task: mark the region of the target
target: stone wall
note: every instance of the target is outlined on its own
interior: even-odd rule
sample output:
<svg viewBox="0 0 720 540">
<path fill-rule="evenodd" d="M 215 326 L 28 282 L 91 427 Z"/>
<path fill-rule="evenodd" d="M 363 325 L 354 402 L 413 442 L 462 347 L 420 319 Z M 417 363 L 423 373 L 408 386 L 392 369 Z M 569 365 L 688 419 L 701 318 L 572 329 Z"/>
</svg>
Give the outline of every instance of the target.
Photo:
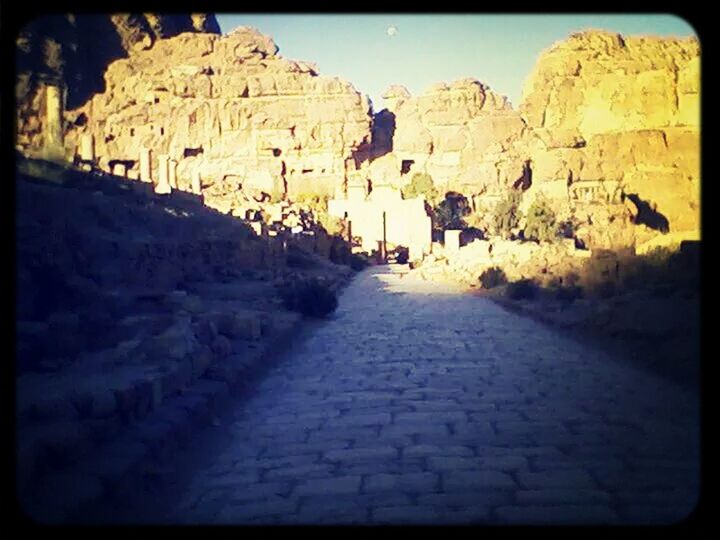
<svg viewBox="0 0 720 540">
<path fill-rule="evenodd" d="M 127 163 L 127 170 L 138 173 L 141 152 L 151 150 L 152 178 L 158 179 L 160 155 L 176 162 L 177 188 L 190 191 L 193 177 L 199 177 L 207 205 L 228 212 L 243 201 L 235 201 L 239 188 L 246 192 L 296 196 L 306 189 L 330 195 L 345 182 L 346 170 L 355 168 L 354 152 L 370 139 L 369 101 L 348 83 L 337 78 L 320 76 L 313 65 L 282 58 L 272 39 L 244 26 L 227 36 L 184 33 L 173 38 L 160 40 L 150 49 L 136 52 L 109 65 L 105 75 L 106 92 L 95 94 L 90 101 L 66 114 L 65 150 L 68 157 L 78 155 L 82 137 L 92 136 L 94 158 L 101 168 L 109 170 L 112 161 L 121 160 Z"/>
<path fill-rule="evenodd" d="M 522 134 L 525 124 L 518 112 L 513 111 L 506 98 L 495 93 L 479 81 L 472 79 L 464 79 L 448 84 L 440 83 L 433 86 L 420 96 L 412 97 L 404 87 L 391 87 L 384 95 L 388 111 L 394 116 L 392 154 L 384 156 L 385 162 L 391 162 L 395 173 L 394 182 L 400 185 L 405 182 L 398 173 L 403 170 L 408 182 L 415 172 L 425 172 L 431 175 L 436 183 L 444 188 L 465 191 L 499 190 L 522 173 L 522 160 L 520 155 L 512 149 L 512 142 Z M 374 179 L 378 174 L 377 165 L 370 164 L 369 173 Z"/>
<path fill-rule="evenodd" d="M 200 14 L 187 15 L 141 14 L 118 13 L 111 15 L 48 15 L 35 18 L 21 29 L 16 39 L 16 53 L 17 145 L 24 150 L 40 152 L 46 147 L 44 122 L 47 98 L 45 89 L 47 83 L 62 88 L 62 101 L 65 107 L 72 109 L 83 104 L 95 93 L 104 91 L 104 72 L 112 61 L 152 47 L 158 40 L 187 32 L 206 32 L 219 33 L 219 27 L 214 15 Z"/>
<path fill-rule="evenodd" d="M 271 38 L 245 26 L 226 36 L 188 32 L 173 35 L 182 25 L 155 34 L 165 39 L 154 39 L 131 18 L 113 18 L 113 25 L 132 29 L 120 33 L 126 57 L 113 61 L 104 72 L 103 90 L 63 114 L 57 105 L 67 101 L 73 85 L 65 80 L 66 96 L 48 80 L 20 110 L 19 145 L 26 150 L 41 149 L 48 155 L 94 161 L 104 170 L 118 169 L 130 178 L 166 179 L 171 188 L 202 193 L 208 205 L 224 213 L 240 213 L 256 195 L 344 197 L 347 184 L 405 186 L 416 172 L 430 173 L 439 191 L 457 190 L 475 201 L 498 199 L 523 176 L 526 163 L 531 173 L 520 209 L 526 211 L 540 192 L 548 198 L 561 219 L 574 218 L 590 246 L 609 248 L 647 242 L 659 233 L 684 231 L 695 238 L 700 227 L 699 94 L 699 45 L 696 39 L 628 37 L 596 30 L 575 34 L 544 51 L 527 80 L 519 109 L 475 79 L 436 84 L 415 98 L 404 87 L 393 86 L 384 94 L 387 108 L 372 116 L 369 101 L 344 80 L 318 75 L 315 65 L 283 58 Z M 193 20 L 193 29 L 208 30 L 209 21 Z M 29 109 L 46 112 L 25 115 Z M 18 89 L 25 83 L 21 72 Z"/>
<path fill-rule="evenodd" d="M 410 259 L 421 259 L 424 253 L 430 253 L 432 238 L 432 229 L 431 218 L 427 215 L 424 197 L 404 200 L 399 191 L 387 185 L 376 186 L 369 195 L 363 186 L 351 185 L 348 189 L 348 197 L 341 199 L 328 200 L 328 212 L 332 217 L 347 218 L 353 239 L 359 238 L 363 250 L 369 253 L 375 250 L 381 251 L 380 246 L 385 240 L 388 250 L 401 246 L 409 249 Z"/>
<path fill-rule="evenodd" d="M 550 180 L 619 182 L 625 194 L 634 194 L 668 219 L 671 231 L 698 231 L 700 226 L 699 206 L 700 202 L 700 137 L 699 118 L 700 48 L 696 38 L 685 39 L 623 36 L 609 32 L 590 31 L 571 35 L 567 40 L 556 43 L 541 55 L 524 88 L 520 111 L 529 128 L 527 148 L 533 163 L 534 176 L 539 182 Z"/>
</svg>

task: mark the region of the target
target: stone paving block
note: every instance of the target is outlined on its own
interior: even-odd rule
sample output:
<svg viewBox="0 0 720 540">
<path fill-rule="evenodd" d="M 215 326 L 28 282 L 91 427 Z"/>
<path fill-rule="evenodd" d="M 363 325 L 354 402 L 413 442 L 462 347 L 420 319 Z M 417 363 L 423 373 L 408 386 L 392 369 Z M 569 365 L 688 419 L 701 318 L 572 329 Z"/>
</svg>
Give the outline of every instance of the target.
<svg viewBox="0 0 720 540">
<path fill-rule="evenodd" d="M 262 458 L 269 458 L 282 457 L 290 455 L 304 455 L 309 454 L 314 455 L 328 450 L 345 449 L 351 447 L 351 439 L 342 439 L 338 438 L 338 440 L 312 441 L 301 443 L 290 443 L 279 446 L 269 446 L 262 454 Z M 312 439 L 312 435 L 308 438 Z"/>
<path fill-rule="evenodd" d="M 621 521 L 617 513 L 608 506 L 598 505 L 563 505 L 559 506 L 501 506 L 494 510 L 498 522 L 519 525 L 616 525 Z"/>
<path fill-rule="evenodd" d="M 529 462 L 528 458 L 522 455 L 514 455 L 509 453 L 508 455 L 502 456 L 487 456 L 476 459 L 482 469 L 505 471 L 529 470 Z M 514 450 L 510 448 L 509 452 L 513 452 Z"/>
<path fill-rule="evenodd" d="M 226 498 L 231 504 L 234 503 L 263 500 L 268 498 L 285 497 L 289 495 L 292 488 L 292 482 L 288 481 L 273 481 L 269 482 L 254 483 L 241 486 L 231 491 Z"/>
<path fill-rule="evenodd" d="M 365 461 L 378 461 L 393 460 L 399 458 L 399 452 L 397 448 L 390 446 L 373 446 L 356 448 L 333 450 L 324 453 L 323 459 L 335 462 L 336 461 L 344 463 L 355 463 Z"/>
<path fill-rule="evenodd" d="M 431 423 L 435 424 L 439 423 L 456 422 L 466 422 L 468 415 L 463 411 L 427 411 L 424 412 L 398 413 L 394 415 L 394 424 L 399 425 L 406 423 Z"/>
<path fill-rule="evenodd" d="M 472 457 L 474 453 L 473 449 L 468 446 L 444 445 L 444 446 L 424 444 L 425 445 L 409 445 L 402 448 L 402 457 L 407 458 L 444 457 L 455 456 L 464 457 Z"/>
<path fill-rule="evenodd" d="M 364 477 L 362 486 L 363 492 L 368 493 L 391 491 L 398 491 L 412 494 L 433 492 L 439 490 L 439 475 L 434 473 L 422 472 L 417 473 L 391 474 L 384 473 L 378 474 L 371 474 Z"/>
<path fill-rule="evenodd" d="M 385 507 L 373 508 L 371 511 L 371 519 L 373 523 L 396 525 L 423 524 L 435 524 L 440 522 L 442 516 L 435 508 L 428 506 L 394 506 L 392 507 Z"/>
<path fill-rule="evenodd" d="M 300 509 L 303 510 L 320 512 L 324 514 L 331 513 L 336 511 L 341 512 L 358 508 L 368 508 L 382 506 L 403 506 L 412 504 L 412 499 L 410 495 L 396 491 L 392 492 L 380 492 L 376 493 L 315 495 L 304 496 L 300 497 Z"/>
<path fill-rule="evenodd" d="M 450 470 L 442 472 L 442 484 L 444 491 L 449 493 L 455 491 L 486 489 L 513 489 L 518 488 L 517 484 L 509 474 L 498 471 L 469 470 L 460 471 L 454 470 Z"/>
<path fill-rule="evenodd" d="M 330 418 L 325 425 L 329 429 L 338 426 L 363 426 L 386 425 L 391 423 L 391 414 L 387 412 L 364 414 L 359 414 L 355 413 L 353 408 L 350 412 L 337 417 Z"/>
<path fill-rule="evenodd" d="M 333 476 L 334 467 L 332 465 L 319 463 L 309 464 L 275 468 L 263 471 L 263 478 L 266 480 L 285 479 L 304 478 L 327 478 Z"/>
<path fill-rule="evenodd" d="M 551 488 L 544 489 L 524 490 L 517 491 L 515 495 L 518 504 L 537 505 L 577 504 L 582 503 L 597 503 L 608 505 L 612 504 L 612 498 L 610 494 L 604 491 L 585 489 Z"/>
<path fill-rule="evenodd" d="M 373 461 L 355 462 L 342 465 L 342 473 L 349 475 L 354 475 L 358 474 L 362 475 L 384 473 L 390 474 L 413 473 L 423 472 L 426 469 L 424 464 L 419 462 L 403 462 L 395 460 L 385 460 L 381 461 Z"/>
<path fill-rule="evenodd" d="M 429 456 L 427 459 L 428 468 L 432 471 L 444 471 L 467 470 L 476 470 L 480 468 L 480 463 L 478 459 L 474 457 L 448 456 Z"/>
<path fill-rule="evenodd" d="M 579 489 L 583 488 L 594 489 L 598 486 L 588 473 L 581 469 L 560 469 L 548 471 L 536 472 L 519 471 L 517 475 L 519 483 L 527 489 L 540 489 L 554 487 L 559 487 Z"/>
<path fill-rule="evenodd" d="M 443 438 L 443 441 L 450 434 L 448 426 L 440 423 L 437 424 L 408 423 L 394 424 L 382 426 L 380 430 L 380 439 L 390 436 L 417 435 L 435 436 Z"/>
<path fill-rule="evenodd" d="M 218 513 L 216 517 L 213 521 L 220 524 L 236 524 L 240 525 L 251 520 L 262 523 L 266 522 L 273 523 L 272 516 L 282 516 L 296 512 L 298 507 L 298 503 L 281 497 L 263 499 L 263 502 L 253 503 L 227 503 Z"/>
<path fill-rule="evenodd" d="M 327 495 L 355 493 L 359 493 L 361 481 L 361 475 L 352 475 L 333 478 L 312 479 L 306 480 L 298 484 L 292 493 L 297 496 L 310 495 Z"/>
<path fill-rule="evenodd" d="M 321 455 L 319 451 L 311 453 L 292 455 L 287 455 L 276 457 L 246 458 L 236 461 L 234 465 L 239 468 L 250 467 L 260 469 L 274 469 L 286 467 L 302 466 L 311 464 L 318 463 Z"/>
<path fill-rule="evenodd" d="M 514 489 L 495 489 L 478 486 L 475 489 L 465 490 L 461 492 L 447 493 L 420 494 L 417 502 L 421 505 L 432 506 L 442 509 L 471 508 L 481 508 L 485 509 L 496 506 L 510 504 L 513 500 Z"/>
<path fill-rule="evenodd" d="M 260 479 L 260 471 L 251 469 L 236 471 L 234 470 L 228 471 L 220 475 L 212 475 L 204 480 L 203 485 L 212 488 L 236 488 L 240 489 L 250 485 L 256 484 Z"/>
<path fill-rule="evenodd" d="M 318 431 L 311 432 L 308 437 L 306 442 L 311 443 L 318 443 L 340 441 L 368 440 L 377 439 L 378 432 L 380 428 L 376 427 L 344 427 L 341 429 L 322 429 Z"/>
</svg>

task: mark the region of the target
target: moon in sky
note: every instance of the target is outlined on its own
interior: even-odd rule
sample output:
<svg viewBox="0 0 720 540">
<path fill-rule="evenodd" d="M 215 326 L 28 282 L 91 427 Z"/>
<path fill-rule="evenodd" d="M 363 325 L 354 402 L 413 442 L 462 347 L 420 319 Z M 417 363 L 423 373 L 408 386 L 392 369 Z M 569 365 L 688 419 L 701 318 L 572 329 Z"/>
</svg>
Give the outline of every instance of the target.
<svg viewBox="0 0 720 540">
<path fill-rule="evenodd" d="M 397 29 L 398 28 L 393 25 L 392 25 L 387 28 L 387 35 L 391 37 L 396 35 L 398 31 Z"/>
</svg>

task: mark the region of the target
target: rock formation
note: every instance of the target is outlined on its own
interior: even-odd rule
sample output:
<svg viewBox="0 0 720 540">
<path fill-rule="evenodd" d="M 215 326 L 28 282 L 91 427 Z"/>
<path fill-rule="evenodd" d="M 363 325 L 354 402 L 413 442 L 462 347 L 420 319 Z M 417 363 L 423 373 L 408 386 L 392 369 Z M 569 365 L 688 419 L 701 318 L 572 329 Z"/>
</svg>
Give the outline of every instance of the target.
<svg viewBox="0 0 720 540">
<path fill-rule="evenodd" d="M 523 176 L 523 211 L 541 193 L 551 201 L 560 219 L 574 219 L 582 241 L 589 246 L 611 248 L 642 244 L 661 232 L 699 231 L 699 48 L 698 40 L 633 37 L 598 31 L 580 32 L 544 51 L 526 83 L 519 109 L 475 79 L 436 84 L 415 98 L 402 86 L 392 86 L 384 95 L 387 108 L 372 116 L 369 100 L 342 79 L 320 76 L 312 64 L 282 58 L 273 39 L 245 26 L 224 37 L 216 34 L 214 18 L 196 15 L 178 20 L 154 16 L 117 15 L 104 22 L 112 27 L 120 54 L 100 56 L 113 59 L 91 99 L 78 101 L 84 71 L 77 69 L 80 53 L 70 56 L 54 37 L 45 39 L 41 53 L 32 36 L 52 35 L 48 26 L 22 35 L 18 41 L 20 58 L 42 57 L 45 67 L 33 80 L 65 81 L 67 96 L 51 85 L 45 90 L 28 94 L 29 75 L 21 69 L 17 95 L 34 97 L 20 101 L 18 145 L 28 152 L 37 147 L 123 175 L 159 183 L 159 190 L 178 189 L 202 193 L 208 206 L 243 217 L 249 200 L 260 194 L 267 198 L 333 195 L 351 185 L 405 185 L 417 171 L 430 174 L 440 191 L 459 191 L 476 202 L 497 200 Z M 80 28 L 82 17 L 66 17 L 66 26 Z M 63 99 L 69 110 L 60 117 Z"/>
<path fill-rule="evenodd" d="M 384 158 L 383 165 L 370 164 L 369 173 L 373 180 L 377 177 L 383 180 L 394 171 L 395 184 L 402 184 L 401 171 L 408 181 L 415 172 L 428 172 L 436 183 L 449 189 L 476 192 L 506 184 L 513 175 L 522 173 L 522 162 L 515 156 L 508 153 L 511 141 L 519 137 L 526 126 L 518 113 L 512 110 L 506 98 L 493 92 L 485 85 L 474 79 L 463 79 L 447 85 L 443 83 L 434 85 L 419 97 L 412 97 L 405 87 L 393 86 L 383 95 L 388 109 L 378 114 L 394 115 L 394 122 L 385 122 L 393 127 L 392 155 Z M 389 169 L 385 175 L 380 169 Z"/>
<path fill-rule="evenodd" d="M 92 137 L 92 156 L 102 169 L 110 171 L 116 163 L 123 163 L 128 175 L 140 175 L 140 155 L 150 150 L 151 177 L 158 181 L 165 158 L 176 163 L 177 188 L 191 191 L 193 179 L 199 176 L 207 204 L 225 212 L 243 205 L 243 197 L 238 191 L 294 196 L 303 191 L 331 194 L 344 183 L 347 170 L 355 170 L 354 153 L 370 140 L 369 101 L 349 84 L 336 78 L 319 76 L 314 66 L 281 58 L 273 40 L 251 28 L 242 27 L 227 36 L 187 33 L 157 41 L 149 50 L 133 50 L 128 57 L 111 62 L 105 73 L 105 91 L 94 95 L 86 104 L 66 113 L 65 146 L 66 157 L 79 156 L 83 140 Z"/>
<path fill-rule="evenodd" d="M 667 219 L 672 231 L 699 231 L 699 79 L 700 51 L 697 39 L 626 37 L 609 32 L 589 31 L 572 35 L 569 39 L 556 44 L 542 54 L 525 85 L 520 111 L 530 130 L 528 149 L 537 179 L 561 184 L 588 181 L 617 181 L 623 193 L 634 195 Z M 641 208 L 631 206 L 636 221 L 642 223 Z"/>
<path fill-rule="evenodd" d="M 214 15 L 198 14 L 189 15 L 127 14 L 108 15 L 49 15 L 36 18 L 21 29 L 16 40 L 17 81 L 16 96 L 18 103 L 18 146 L 31 149 L 42 146 L 44 110 L 46 98 L 44 90 L 46 82 L 65 89 L 63 100 L 67 108 L 72 109 L 84 103 L 92 94 L 104 91 L 104 74 L 107 67 L 113 60 L 126 57 L 134 52 L 151 48 L 158 40 L 186 32 L 208 32 L 219 33 L 219 27 Z"/>
<path fill-rule="evenodd" d="M 382 111 L 383 123 L 394 129 L 391 151 L 369 165 L 367 174 L 374 181 L 403 183 L 403 172 L 428 172 L 440 188 L 488 199 L 508 189 L 522 176 L 524 163 L 530 159 L 532 182 L 520 208 L 526 210 L 540 192 L 549 198 L 561 218 L 575 218 L 585 242 L 596 247 L 620 247 L 642 242 L 658 232 L 699 231 L 699 45 L 696 39 L 671 39 L 628 37 L 601 31 L 589 31 L 576 34 L 544 51 L 526 82 L 519 111 L 512 110 L 506 99 L 471 78 L 447 85 L 438 83 L 416 99 L 403 87 L 393 86 L 384 95 L 388 110 Z M 384 117 L 394 115 L 392 123 Z"/>
</svg>

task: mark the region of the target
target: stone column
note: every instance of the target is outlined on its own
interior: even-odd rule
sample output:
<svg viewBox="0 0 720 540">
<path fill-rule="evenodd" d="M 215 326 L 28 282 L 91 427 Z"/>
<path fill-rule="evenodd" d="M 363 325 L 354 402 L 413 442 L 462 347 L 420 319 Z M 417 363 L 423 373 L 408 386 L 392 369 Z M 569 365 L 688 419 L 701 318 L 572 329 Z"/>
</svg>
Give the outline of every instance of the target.
<svg viewBox="0 0 720 540">
<path fill-rule="evenodd" d="M 94 139 L 92 133 L 85 133 L 81 135 L 80 144 L 80 149 L 79 153 L 81 161 L 94 161 L 95 157 L 94 152 Z"/>
<path fill-rule="evenodd" d="M 45 140 L 45 154 L 48 159 L 60 160 L 64 159 L 63 135 L 62 120 L 63 116 L 62 89 L 57 86 L 49 85 L 45 87 L 46 95 Z"/>
<path fill-rule="evenodd" d="M 446 252 L 457 252 L 460 248 L 460 230 L 447 230 L 444 232 L 444 236 L 445 248 Z"/>
<path fill-rule="evenodd" d="M 151 153 L 150 149 L 142 148 L 140 152 L 140 180 L 144 182 L 152 182 L 151 157 Z"/>
<path fill-rule="evenodd" d="M 168 159 L 168 183 L 172 189 L 177 189 L 177 161 L 173 159 Z"/>
<path fill-rule="evenodd" d="M 125 164 L 121 163 L 116 163 L 113 168 L 112 174 L 116 176 L 126 177 L 126 168 Z"/>
<path fill-rule="evenodd" d="M 409 261 L 419 261 L 423 259 L 423 251 L 422 246 L 414 243 L 409 245 L 409 250 L 408 257 Z"/>
<path fill-rule="evenodd" d="M 192 178 L 192 192 L 195 194 L 200 195 L 201 193 L 201 182 L 200 171 L 196 169 L 193 173 Z"/>
<path fill-rule="evenodd" d="M 158 183 L 155 187 L 155 192 L 159 194 L 167 194 L 171 193 L 172 189 L 169 183 L 168 172 L 168 155 L 159 155 L 158 158 L 159 171 L 158 178 Z"/>
</svg>

